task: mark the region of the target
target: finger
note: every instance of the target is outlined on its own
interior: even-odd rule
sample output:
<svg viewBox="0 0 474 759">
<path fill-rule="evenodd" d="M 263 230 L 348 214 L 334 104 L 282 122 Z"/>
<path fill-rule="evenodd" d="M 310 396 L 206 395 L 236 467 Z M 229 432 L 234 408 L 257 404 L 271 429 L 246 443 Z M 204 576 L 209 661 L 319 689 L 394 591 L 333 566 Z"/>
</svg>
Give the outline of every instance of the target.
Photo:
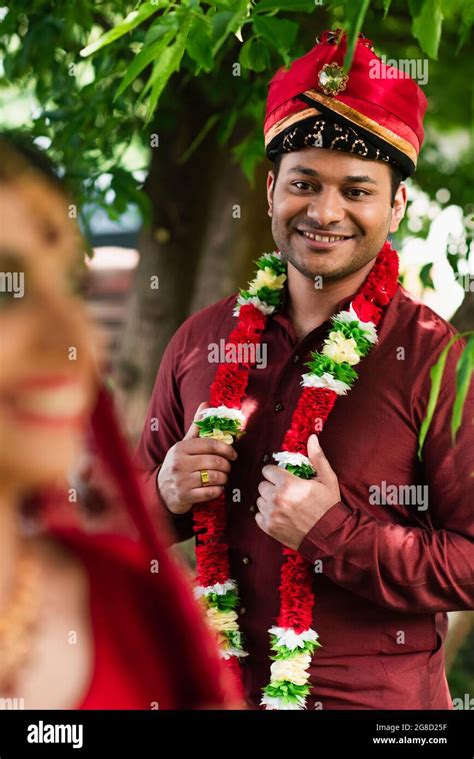
<svg viewBox="0 0 474 759">
<path fill-rule="evenodd" d="M 226 473 L 219 471 L 209 470 L 205 470 L 208 474 L 209 485 L 203 485 L 200 471 L 193 472 L 191 476 L 191 483 L 193 488 L 197 488 L 204 487 L 208 488 L 215 485 L 226 485 L 228 477 Z"/>
<path fill-rule="evenodd" d="M 195 413 L 193 421 L 190 426 L 183 440 L 187 440 L 193 438 L 197 438 L 199 434 L 199 427 L 194 422 L 200 420 L 200 412 L 206 408 L 208 408 L 208 402 L 202 402 L 199 406 Z"/>
<path fill-rule="evenodd" d="M 285 480 L 287 475 L 292 473 L 287 472 L 282 468 L 275 465 L 267 465 L 262 468 L 262 474 L 265 479 L 269 482 L 275 485 L 281 485 Z"/>
<path fill-rule="evenodd" d="M 218 455 L 202 454 L 198 454 L 194 455 L 187 455 L 183 461 L 183 470 L 192 473 L 204 469 L 229 473 L 231 470 L 231 464 L 228 459 Z"/>
<path fill-rule="evenodd" d="M 268 532 L 266 528 L 266 521 L 263 515 L 259 512 L 257 512 L 255 516 L 255 520 L 260 529 L 267 534 L 268 534 Z"/>
<path fill-rule="evenodd" d="M 229 460 L 234 460 L 237 458 L 237 454 L 232 445 L 210 438 L 202 437 L 204 438 L 194 438 L 186 440 L 185 451 L 190 454 L 213 454 L 224 457 Z"/>
<path fill-rule="evenodd" d="M 194 504 L 209 501 L 217 498 L 222 495 L 224 488 L 221 486 L 214 486 L 210 487 L 204 487 L 194 488 L 190 491 L 189 496 L 189 502 Z"/>
<path fill-rule="evenodd" d="M 261 497 L 269 500 L 273 491 L 275 490 L 275 486 L 267 481 L 264 480 L 259 483 L 258 487 L 258 491 Z"/>
<path fill-rule="evenodd" d="M 313 433 L 308 440 L 308 457 L 316 470 L 318 479 L 324 482 L 336 476 L 319 443 L 318 437 Z"/>
<path fill-rule="evenodd" d="M 258 510 L 262 516 L 266 518 L 271 514 L 272 508 L 269 502 L 263 497 L 259 496 L 255 502 Z"/>
</svg>

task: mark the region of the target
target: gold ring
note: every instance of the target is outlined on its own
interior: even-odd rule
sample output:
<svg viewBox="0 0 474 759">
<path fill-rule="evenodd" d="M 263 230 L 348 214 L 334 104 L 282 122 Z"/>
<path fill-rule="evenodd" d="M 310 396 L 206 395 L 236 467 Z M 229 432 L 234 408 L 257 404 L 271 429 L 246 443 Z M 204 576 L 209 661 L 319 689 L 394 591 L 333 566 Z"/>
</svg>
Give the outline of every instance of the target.
<svg viewBox="0 0 474 759">
<path fill-rule="evenodd" d="M 205 470 L 199 470 L 200 472 L 201 482 L 203 486 L 208 485 L 209 483 L 209 475 L 208 470 L 203 469 Z"/>
</svg>

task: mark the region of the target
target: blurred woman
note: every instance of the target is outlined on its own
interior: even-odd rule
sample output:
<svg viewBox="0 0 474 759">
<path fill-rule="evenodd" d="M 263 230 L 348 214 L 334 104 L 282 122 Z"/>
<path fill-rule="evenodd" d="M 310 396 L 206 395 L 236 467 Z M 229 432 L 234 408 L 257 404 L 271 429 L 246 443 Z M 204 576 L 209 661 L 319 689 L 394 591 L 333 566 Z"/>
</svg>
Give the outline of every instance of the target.
<svg viewBox="0 0 474 759">
<path fill-rule="evenodd" d="M 96 338 L 79 299 L 74 293 L 74 283 L 82 269 L 82 248 L 76 225 L 71 221 L 67 199 L 59 185 L 24 154 L 0 140 L 0 663 L 0 699 L 22 698 L 24 708 L 145 709 L 225 708 L 238 705 L 237 698 L 223 671 L 213 639 L 208 632 L 185 579 L 167 555 L 148 516 L 111 404 L 98 379 L 99 358 Z M 54 492 L 67 492 L 68 478 L 77 468 L 89 422 L 95 454 L 113 489 L 113 496 L 130 517 L 129 535 L 88 533 L 78 525 L 33 532 L 26 530 L 20 507 L 26 500 L 47 503 Z M 63 497 L 62 509 L 77 515 L 75 499 Z"/>
</svg>

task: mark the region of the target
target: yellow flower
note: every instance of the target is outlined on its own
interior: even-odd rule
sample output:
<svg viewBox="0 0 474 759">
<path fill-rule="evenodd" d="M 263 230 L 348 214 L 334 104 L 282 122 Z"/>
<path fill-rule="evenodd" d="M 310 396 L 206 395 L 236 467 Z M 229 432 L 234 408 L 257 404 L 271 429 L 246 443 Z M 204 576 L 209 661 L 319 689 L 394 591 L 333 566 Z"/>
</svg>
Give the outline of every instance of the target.
<svg viewBox="0 0 474 759">
<path fill-rule="evenodd" d="M 358 364 L 360 361 L 360 357 L 356 350 L 357 345 L 355 340 L 352 338 L 346 338 L 340 331 L 334 331 L 330 333 L 329 338 L 325 340 L 325 344 L 322 353 L 330 358 L 337 363 L 345 362 L 351 365 Z"/>
<path fill-rule="evenodd" d="M 310 664 L 311 660 L 311 656 L 306 653 L 299 653 L 287 659 L 274 661 L 271 666 L 271 677 L 272 681 L 282 680 L 286 680 L 299 685 L 304 685 L 308 680 L 308 672 L 306 671 Z"/>
<path fill-rule="evenodd" d="M 207 436 L 213 439 L 222 441 L 229 444 L 233 444 L 233 436 L 228 432 L 215 428 L 214 428 L 212 432 Z"/>
<path fill-rule="evenodd" d="M 213 607 L 206 609 L 206 614 L 209 620 L 211 626 L 214 630 L 222 632 L 227 631 L 238 631 L 238 626 L 237 622 L 238 616 L 235 611 L 221 611 Z"/>
<path fill-rule="evenodd" d="M 249 284 L 249 293 L 256 294 L 258 290 L 264 287 L 274 290 L 278 290 L 282 288 L 286 278 L 286 274 L 276 275 L 268 266 L 263 269 L 259 269 L 255 278 Z"/>
</svg>

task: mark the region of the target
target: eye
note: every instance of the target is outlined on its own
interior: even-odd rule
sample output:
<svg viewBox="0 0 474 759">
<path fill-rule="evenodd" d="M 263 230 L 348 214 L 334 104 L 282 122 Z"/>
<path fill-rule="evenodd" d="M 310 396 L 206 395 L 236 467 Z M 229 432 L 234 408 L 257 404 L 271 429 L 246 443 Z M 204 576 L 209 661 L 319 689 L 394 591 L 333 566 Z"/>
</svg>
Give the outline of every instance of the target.
<svg viewBox="0 0 474 759">
<path fill-rule="evenodd" d="M 359 188 L 352 188 L 347 191 L 347 193 L 350 197 L 357 198 L 370 195 L 370 193 L 366 191 Z"/>
<path fill-rule="evenodd" d="M 296 189 L 300 190 L 305 191 L 309 189 L 312 190 L 313 188 L 311 184 L 307 182 L 301 181 L 297 181 L 292 183 L 292 186 L 296 187 Z"/>
</svg>

